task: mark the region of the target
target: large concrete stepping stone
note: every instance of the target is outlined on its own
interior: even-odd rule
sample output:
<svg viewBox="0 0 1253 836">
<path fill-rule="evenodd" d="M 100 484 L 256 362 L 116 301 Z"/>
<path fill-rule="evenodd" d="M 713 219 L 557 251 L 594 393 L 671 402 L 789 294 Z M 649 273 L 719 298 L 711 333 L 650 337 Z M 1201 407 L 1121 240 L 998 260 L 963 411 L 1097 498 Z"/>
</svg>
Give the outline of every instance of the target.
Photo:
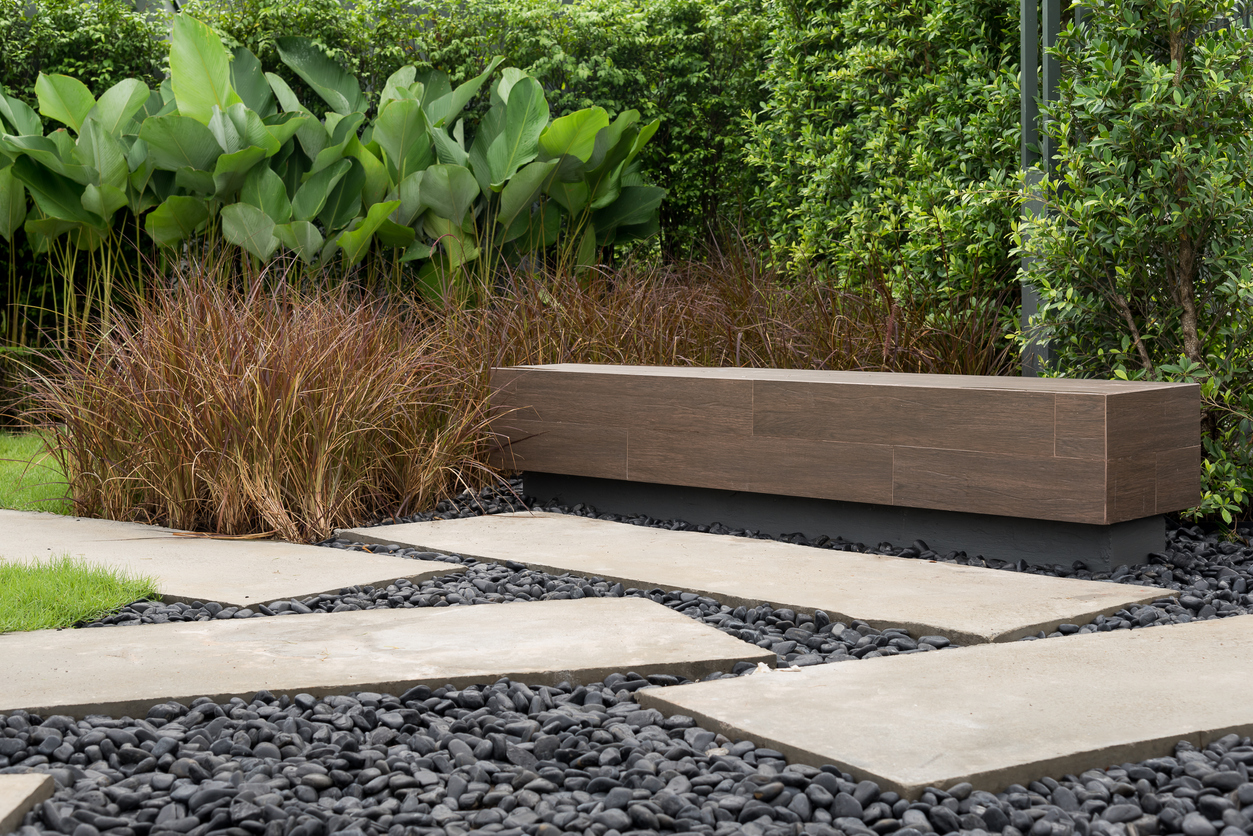
<svg viewBox="0 0 1253 836">
<path fill-rule="evenodd" d="M 154 703 L 208 696 L 219 702 L 234 696 L 249 697 L 261 688 L 276 693 L 322 695 L 362 690 L 399 694 L 416 684 L 463 686 L 507 677 L 538 684 L 598 682 L 611 672 L 668 673 L 697 679 L 715 671 L 730 671 L 737 662 L 774 662 L 775 655 L 644 598 L 591 598 L 579 600 L 434 608 L 381 610 L 110 628 L 0 634 L 0 654 L 5 670 L 0 680 L 0 714 L 20 708 L 39 714 L 94 714 L 143 716 Z"/>
<path fill-rule="evenodd" d="M 825 550 L 779 542 L 691 532 L 679 532 L 558 514 L 524 512 L 453 520 L 403 524 L 339 531 L 336 535 L 369 543 L 406 544 L 422 549 L 497 561 L 510 560 L 549 571 L 594 575 L 640 588 L 682 589 L 709 595 L 731 604 L 767 604 L 807 611 L 822 609 L 835 620 L 861 619 L 877 628 L 900 625 L 915 635 L 941 634 L 961 644 L 1008 641 L 1071 622 L 1080 624 L 1133 603 L 1148 602 L 1165 595 L 1161 589 L 1062 579 L 919 560 Z"/>
<path fill-rule="evenodd" d="M 0 836 L 16 830 L 20 827 L 25 815 L 38 804 L 50 798 L 53 794 L 55 787 L 53 776 L 45 774 L 19 774 L 0 775 Z"/>
<path fill-rule="evenodd" d="M 0 510 L 0 559 L 12 562 L 28 562 L 66 554 L 117 569 L 154 577 L 165 602 L 213 601 L 238 608 L 337 591 L 347 586 L 384 585 L 403 578 L 414 582 L 464 571 L 462 567 L 437 561 L 419 561 L 388 555 L 351 552 L 270 540 L 239 540 L 180 537 L 170 528 L 31 512 Z"/>
<path fill-rule="evenodd" d="M 1174 743 L 1184 738 L 1201 747 L 1229 733 L 1253 735 L 1253 702 L 1241 697 L 1253 677 L 1253 617 L 1241 617 L 1129 631 L 1124 630 L 832 664 L 640 692 L 640 703 L 668 714 L 686 714 L 732 739 L 751 739 L 810 765 L 829 764 L 915 799 L 927 785 L 945 788 L 967 780 L 982 790 L 999 791 L 1007 785 L 1171 754 Z"/>
</svg>

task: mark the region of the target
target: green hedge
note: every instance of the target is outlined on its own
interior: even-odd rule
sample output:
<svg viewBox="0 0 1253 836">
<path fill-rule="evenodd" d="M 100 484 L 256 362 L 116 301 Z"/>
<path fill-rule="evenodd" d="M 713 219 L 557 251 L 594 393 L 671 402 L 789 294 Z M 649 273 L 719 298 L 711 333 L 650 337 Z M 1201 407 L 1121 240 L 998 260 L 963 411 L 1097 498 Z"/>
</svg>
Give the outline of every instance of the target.
<svg viewBox="0 0 1253 836">
<path fill-rule="evenodd" d="M 34 15 L 26 16 L 25 11 L 32 5 L 23 0 L 0 0 L 0 88 L 30 105 L 35 106 L 34 85 L 39 73 L 68 75 L 83 81 L 96 96 L 124 78 L 139 78 L 152 87 L 158 86 L 164 76 L 163 64 L 167 54 L 164 23 L 136 13 L 132 5 L 124 0 L 94 0 L 87 2 L 72 0 L 40 0 L 33 4 Z"/>
<path fill-rule="evenodd" d="M 1017 208 L 1006 198 L 1018 163 L 1018 13 L 1014 0 L 767 0 L 771 37 L 764 81 L 769 93 L 765 111 L 753 126 L 748 152 L 763 181 L 756 207 L 777 248 L 796 264 L 827 263 L 846 281 L 887 279 L 974 290 L 1007 286 L 1016 267 L 1009 258 L 1009 233 Z"/>
<path fill-rule="evenodd" d="M 244 0 L 230 4 L 197 0 L 184 8 L 224 34 L 229 45 L 244 45 L 257 55 L 266 71 L 281 74 L 300 93 L 299 82 L 278 59 L 274 39 L 288 35 L 309 36 L 374 92 L 398 66 L 410 63 L 447 72 L 455 82 L 476 76 L 493 56 L 504 56 L 504 65 L 521 68 L 541 82 L 556 117 L 596 104 L 613 116 L 625 109 L 639 109 L 645 122 L 661 117 L 661 128 L 642 157 L 647 175 L 669 192 L 662 213 L 662 248 L 671 256 L 687 255 L 703 240 L 711 219 L 738 221 L 753 183 L 740 154 L 743 117 L 760 106 L 766 27 L 760 0 L 585 0 L 571 4 L 555 0 L 434 0 L 420 13 L 398 0 L 365 0 L 346 10 L 335 0 Z M 470 107 L 472 115 L 487 109 L 486 97 Z"/>
<path fill-rule="evenodd" d="M 1169 5 L 1150 0 L 1081 0 L 1087 11 L 1084 32 L 1069 29 L 1060 35 L 1056 52 L 1063 75 L 1051 125 L 1063 177 L 1044 182 L 1042 196 L 1049 212 L 1022 226 L 1023 252 L 1033 257 L 1028 277 L 1043 291 L 1042 317 L 1037 325 L 1054 344 L 1058 372 L 1069 376 L 1200 382 L 1202 390 L 1203 493 L 1198 513 L 1231 521 L 1249 517 L 1253 480 L 1253 258 L 1253 30 L 1229 22 L 1240 12 L 1231 0 L 1174 0 Z"/>
</svg>

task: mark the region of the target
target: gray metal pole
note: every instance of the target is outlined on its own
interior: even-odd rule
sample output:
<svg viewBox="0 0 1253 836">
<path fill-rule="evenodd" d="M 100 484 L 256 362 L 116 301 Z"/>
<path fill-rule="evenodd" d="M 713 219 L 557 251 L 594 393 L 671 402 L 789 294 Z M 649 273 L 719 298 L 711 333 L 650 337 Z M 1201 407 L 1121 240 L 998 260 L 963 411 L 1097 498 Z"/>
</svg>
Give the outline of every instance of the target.
<svg viewBox="0 0 1253 836">
<path fill-rule="evenodd" d="M 1020 154 L 1022 168 L 1026 173 L 1026 187 L 1029 193 L 1037 189 L 1044 173 L 1036 165 L 1052 174 L 1056 173 L 1056 143 L 1047 135 L 1039 109 L 1039 75 L 1043 76 L 1043 102 L 1056 102 L 1060 70 L 1056 57 L 1045 54 L 1042 62 L 1040 52 L 1054 46 L 1061 27 L 1061 0 L 1039 0 L 1042 6 L 1043 38 L 1035 0 L 1021 0 L 1020 66 L 1021 120 L 1022 133 Z M 1022 376 L 1039 376 L 1052 362 L 1048 341 L 1032 341 L 1025 346 L 1022 358 Z M 1039 309 L 1040 295 L 1034 285 L 1023 282 L 1020 326 L 1026 330 Z M 1023 216 L 1034 216 L 1045 210 L 1039 197 L 1026 201 L 1023 208 Z M 1030 264 L 1030 258 L 1024 257 L 1021 265 L 1024 275 Z M 1081 17 L 1077 15 L 1076 22 L 1081 23 Z"/>
</svg>

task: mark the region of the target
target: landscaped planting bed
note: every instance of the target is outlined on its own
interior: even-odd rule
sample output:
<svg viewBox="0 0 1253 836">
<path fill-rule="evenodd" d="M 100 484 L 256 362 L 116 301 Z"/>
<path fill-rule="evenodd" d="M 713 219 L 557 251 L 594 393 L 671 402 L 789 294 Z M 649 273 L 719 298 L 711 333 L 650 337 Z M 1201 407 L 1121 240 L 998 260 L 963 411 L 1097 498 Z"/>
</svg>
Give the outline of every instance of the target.
<svg viewBox="0 0 1253 836">
<path fill-rule="evenodd" d="M 58 779 L 58 794 L 28 817 L 22 835 L 54 831 L 72 836 L 174 834 L 248 836 L 502 833 L 513 836 L 577 832 L 592 836 L 632 832 L 922 834 L 958 831 L 1049 836 L 1186 832 L 1190 836 L 1252 831 L 1251 741 L 1230 736 L 1201 751 L 1181 742 L 1172 756 L 1058 779 L 1047 777 L 994 795 L 961 785 L 910 802 L 836 769 L 787 764 L 779 753 L 718 736 L 683 717 L 666 718 L 635 703 L 636 690 L 681 683 L 676 677 L 620 673 L 592 686 L 531 686 L 506 680 L 464 689 L 418 687 L 400 696 L 365 693 L 329 697 L 257 695 L 252 701 L 155 705 L 145 718 L 37 718 L 17 712 L 0 722 L 0 771 L 49 770 Z M 635 590 L 597 580 L 384 546 L 392 554 L 461 563 L 467 571 L 426 582 L 361 588 L 236 612 L 211 602 L 198 606 L 135 603 L 94 626 L 388 607 L 452 606 L 600 596 L 643 595 L 803 665 L 928 651 L 949 644 L 943 637 L 911 638 L 904 630 L 876 630 L 863 623 L 831 624 L 825 616 L 764 607 L 735 609 L 680 590 Z M 1163 601 L 1053 633 L 1122 629 L 1247 613 L 1251 548 L 1175 526 L 1167 550 L 1147 565 L 1116 571 L 1114 581 L 1163 587 Z M 522 503 L 508 492 L 490 490 L 450 500 L 405 522 L 517 510 Z M 920 542 L 904 548 L 830 541 L 824 547 L 980 564 L 979 557 L 929 554 Z M 1081 569 L 1032 569 L 1036 573 L 1103 579 Z M 381 548 L 330 540 L 325 545 L 350 551 Z M 633 519 L 633 523 L 685 529 L 682 522 Z M 594 509 L 553 507 L 543 510 L 594 515 Z M 752 668 L 743 664 L 718 676 L 744 675 Z M 714 533 L 763 536 L 714 526 Z"/>
</svg>

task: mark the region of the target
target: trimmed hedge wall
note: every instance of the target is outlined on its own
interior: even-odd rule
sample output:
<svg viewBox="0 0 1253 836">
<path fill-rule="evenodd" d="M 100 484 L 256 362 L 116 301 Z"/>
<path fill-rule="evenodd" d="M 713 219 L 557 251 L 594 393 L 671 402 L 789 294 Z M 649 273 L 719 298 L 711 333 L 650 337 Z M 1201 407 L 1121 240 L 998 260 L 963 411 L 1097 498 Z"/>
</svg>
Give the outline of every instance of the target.
<svg viewBox="0 0 1253 836">
<path fill-rule="evenodd" d="M 894 4 L 877 0 L 767 0 L 771 38 L 763 81 L 768 90 L 767 106 L 753 126 L 747 155 L 763 180 L 756 206 L 776 248 L 798 265 L 825 263 L 834 268 L 835 278 L 852 283 L 865 281 L 977 290 L 1007 287 L 1017 267 L 1009 258 L 1011 222 L 1018 210 L 1007 194 L 1018 166 L 1018 12 L 1014 0 L 914 0 Z"/>
</svg>

